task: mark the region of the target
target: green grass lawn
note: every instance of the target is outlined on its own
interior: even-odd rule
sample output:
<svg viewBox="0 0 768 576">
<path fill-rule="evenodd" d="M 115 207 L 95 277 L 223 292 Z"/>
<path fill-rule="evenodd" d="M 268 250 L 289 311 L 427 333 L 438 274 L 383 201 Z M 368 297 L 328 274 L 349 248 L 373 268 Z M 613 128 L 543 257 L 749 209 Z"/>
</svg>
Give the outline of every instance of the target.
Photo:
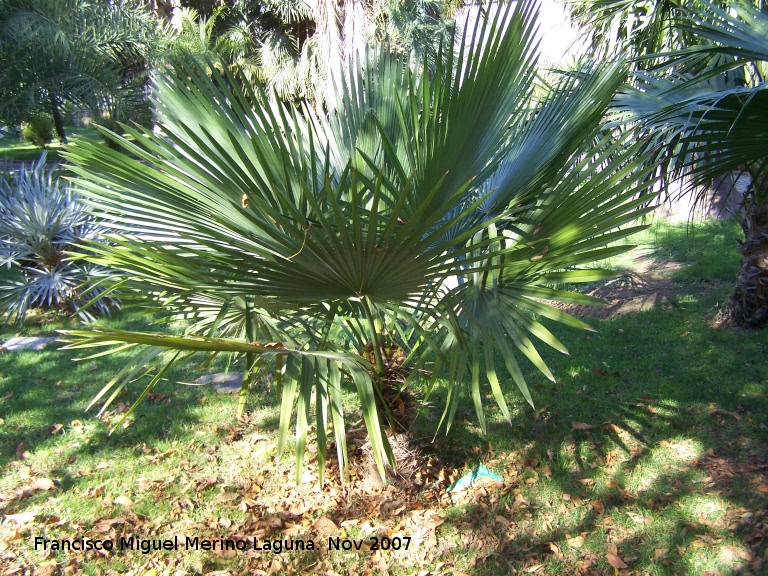
<svg viewBox="0 0 768 576">
<path fill-rule="evenodd" d="M 0 141 L 0 163 L 10 161 L 33 161 L 37 159 L 43 151 L 41 148 L 30 143 L 8 135 Z M 77 126 L 79 127 L 68 126 L 65 129 L 70 144 L 76 142 L 78 138 L 85 137 L 96 140 L 100 139 L 101 137 L 96 129 L 90 126 Z M 50 161 L 60 160 L 59 152 L 62 148 L 62 144 L 58 143 L 58 139 L 54 139 L 47 147 L 48 153 L 47 159 Z"/>
<path fill-rule="evenodd" d="M 100 420 L 83 408 L 129 357 L 125 354 L 75 361 L 83 353 L 56 351 L 5 353 L 0 359 L 0 496 L 2 565 L 7 569 L 52 566 L 50 573 L 123 574 L 285 573 L 504 574 L 756 574 L 765 569 L 768 488 L 768 334 L 716 326 L 738 269 L 737 226 L 732 222 L 705 222 L 688 235 L 685 224 L 660 223 L 634 238 L 639 250 L 610 264 L 627 272 L 627 281 L 588 289 L 631 285 L 639 260 L 662 269 L 663 295 L 632 311 L 587 318 L 595 333 L 549 326 L 571 351 L 569 356 L 540 349 L 557 379 L 552 383 L 531 368 L 526 373 L 536 407 L 526 405 L 510 381 L 505 388 L 514 414 L 511 427 L 500 416 L 487 389 L 488 435 L 481 436 L 468 395 L 450 432 L 431 439 L 445 400 L 438 391 L 417 418 L 416 442 L 431 463 L 419 492 L 369 485 L 359 469 L 347 487 L 331 477 L 321 489 L 312 458 L 297 488 L 290 453 L 277 462 L 274 431 L 280 411 L 274 393 L 265 382 L 252 391 L 245 420 L 235 420 L 236 398 L 214 393 L 210 388 L 178 385 L 205 373 L 192 365 L 174 370 L 123 428 L 108 432 L 139 394 L 140 382 L 123 394 Z M 82 537 L 119 541 L 119 536 L 153 539 L 180 537 L 314 541 L 318 551 L 247 551 L 176 550 L 145 553 L 135 549 L 110 553 L 109 563 L 99 552 L 50 552 L 34 549 L 34 538 L 61 539 Z M 74 321 L 42 315 L 32 317 L 23 328 L 5 328 L 0 337 L 47 334 L 77 325 Z M 449 482 L 482 464 L 503 477 L 503 484 L 486 482 L 454 496 L 444 491 Z M 153 318 L 138 312 L 120 312 L 100 325 L 145 330 Z M 408 550 L 371 550 L 371 536 L 410 539 Z M 361 550 L 328 550 L 328 536 L 366 540 Z"/>
</svg>

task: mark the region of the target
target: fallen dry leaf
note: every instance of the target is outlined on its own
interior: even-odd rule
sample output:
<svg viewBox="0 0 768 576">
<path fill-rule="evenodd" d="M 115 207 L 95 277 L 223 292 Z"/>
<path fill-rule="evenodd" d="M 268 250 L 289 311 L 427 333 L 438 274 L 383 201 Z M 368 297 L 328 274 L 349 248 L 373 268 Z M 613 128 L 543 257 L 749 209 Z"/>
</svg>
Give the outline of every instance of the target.
<svg viewBox="0 0 768 576">
<path fill-rule="evenodd" d="M 80 567 L 77 558 L 71 558 L 68 563 L 64 568 L 62 572 L 63 576 L 74 576 L 80 571 Z"/>
<path fill-rule="evenodd" d="M 15 454 L 18 459 L 23 460 L 29 457 L 30 453 L 26 449 L 26 442 L 21 442 L 16 449 Z"/>
<path fill-rule="evenodd" d="M 240 495 L 236 493 L 223 491 L 218 494 L 215 498 L 215 503 L 224 503 L 231 502 L 240 498 Z"/>
<path fill-rule="evenodd" d="M 114 499 L 113 503 L 121 506 L 128 507 L 132 505 L 133 501 L 128 497 L 124 495 L 121 495 Z"/>
<path fill-rule="evenodd" d="M 668 548 L 662 548 L 660 549 L 656 549 L 654 552 L 653 559 L 656 561 L 663 559 L 667 556 L 668 550 Z"/>
<path fill-rule="evenodd" d="M 584 537 L 579 535 L 575 537 L 566 539 L 566 542 L 569 546 L 575 548 L 579 548 L 583 546 L 585 542 L 585 541 Z"/>
<path fill-rule="evenodd" d="M 596 426 L 594 425 L 589 424 L 576 421 L 572 421 L 572 429 L 575 430 L 590 430 L 596 428 Z"/>
<path fill-rule="evenodd" d="M 99 533 L 105 533 L 109 532 L 111 528 L 115 525 L 120 525 L 125 524 L 126 521 L 125 518 L 119 517 L 118 518 L 102 519 L 99 520 L 93 525 L 92 530 Z"/>
<path fill-rule="evenodd" d="M 649 517 L 645 517 L 639 514 L 631 512 L 627 512 L 627 514 L 635 523 L 640 524 L 649 524 L 653 522 L 653 518 Z"/>
<path fill-rule="evenodd" d="M 59 432 L 63 429 L 63 425 L 59 423 L 56 423 L 51 425 L 48 429 L 51 434 L 54 435 Z"/>
<path fill-rule="evenodd" d="M 757 486 L 757 490 L 764 493 L 768 493 L 768 485 L 759 485 L 761 486 Z"/>
<path fill-rule="evenodd" d="M 607 553 L 606 558 L 609 564 L 613 567 L 617 569 L 624 569 L 628 567 L 624 562 L 618 555 L 611 553 Z"/>
<path fill-rule="evenodd" d="M 251 435 L 250 435 L 245 439 L 247 443 L 252 444 L 254 444 L 261 441 L 268 441 L 271 439 L 267 436 L 258 434 L 253 434 Z"/>
<path fill-rule="evenodd" d="M 323 516 L 316 520 L 313 524 L 313 529 L 321 535 L 325 535 L 334 533 L 338 531 L 338 527 L 329 517 Z"/>
<path fill-rule="evenodd" d="M 48 563 L 43 565 L 39 566 L 34 569 L 34 576 L 55 576 L 59 570 L 58 566 L 54 563 Z"/>
<path fill-rule="evenodd" d="M 26 524 L 33 521 L 35 518 L 35 514 L 31 512 L 22 512 L 24 513 L 12 514 L 3 516 L 4 520 L 8 520 L 20 525 Z"/>
<path fill-rule="evenodd" d="M 32 488 L 36 490 L 40 490 L 45 491 L 52 489 L 55 485 L 53 481 L 47 478 L 35 478 L 32 484 Z"/>
<path fill-rule="evenodd" d="M 445 518 L 442 517 L 437 514 L 432 514 L 431 516 L 425 519 L 423 523 L 424 527 L 431 529 L 435 528 L 439 526 L 445 522 Z"/>
<path fill-rule="evenodd" d="M 743 549 L 731 546 L 724 546 L 721 551 L 720 558 L 724 561 L 728 563 L 732 563 L 737 557 L 746 560 L 751 560 L 752 556 L 748 550 Z"/>
<path fill-rule="evenodd" d="M 740 421 L 743 420 L 739 414 L 721 409 L 710 409 L 709 414 L 713 416 L 715 415 L 728 416 Z"/>
<path fill-rule="evenodd" d="M 195 489 L 196 492 L 200 492 L 204 490 L 209 487 L 213 486 L 217 484 L 217 479 L 214 477 L 206 477 L 199 481 Z"/>
</svg>

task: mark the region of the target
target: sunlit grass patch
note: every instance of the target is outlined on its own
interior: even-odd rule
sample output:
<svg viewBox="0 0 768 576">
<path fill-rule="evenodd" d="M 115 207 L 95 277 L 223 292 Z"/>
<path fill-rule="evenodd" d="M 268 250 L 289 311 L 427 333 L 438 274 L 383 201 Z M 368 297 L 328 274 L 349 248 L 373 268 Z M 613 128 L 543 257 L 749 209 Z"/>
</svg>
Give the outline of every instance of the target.
<svg viewBox="0 0 768 576">
<path fill-rule="evenodd" d="M 28 142 L 7 135 L 6 137 L 0 140 L 0 168 L 3 162 L 12 161 L 22 161 L 24 162 L 37 160 L 43 151 L 40 147 Z M 68 139 L 70 143 L 76 143 L 78 138 L 83 137 L 97 140 L 101 138 L 95 127 L 89 126 L 82 126 L 76 127 L 68 126 L 66 129 Z M 67 145 L 62 145 L 56 138 L 45 148 L 48 152 L 48 161 L 52 161 L 59 160 L 58 152 Z"/>
</svg>

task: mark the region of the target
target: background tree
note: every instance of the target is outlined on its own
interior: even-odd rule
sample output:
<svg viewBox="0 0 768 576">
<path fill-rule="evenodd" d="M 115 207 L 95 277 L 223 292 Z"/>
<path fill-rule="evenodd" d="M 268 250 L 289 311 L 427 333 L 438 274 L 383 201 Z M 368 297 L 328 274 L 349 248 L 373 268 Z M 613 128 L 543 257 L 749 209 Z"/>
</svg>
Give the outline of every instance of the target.
<svg viewBox="0 0 768 576">
<path fill-rule="evenodd" d="M 230 5 L 183 1 L 173 20 L 180 29 L 177 45 L 199 55 L 207 54 L 211 62 L 239 67 L 248 78 L 257 77 L 282 98 L 289 100 L 303 98 L 322 103 L 324 96 L 334 90 L 331 75 L 337 78 L 350 59 L 369 42 L 386 43 L 396 50 L 413 53 L 419 59 L 425 54 L 434 55 L 440 35 L 450 23 L 448 17 L 454 8 L 437 0 L 377 0 L 370 2 L 351 0 L 340 2 L 324 0 L 239 0 Z"/>
<path fill-rule="evenodd" d="M 162 34 L 157 22 L 147 11 L 126 0 L 8 0 L 0 4 L 0 119 L 14 125 L 26 116 L 42 111 L 52 114 L 59 139 L 66 140 L 62 107 L 68 104 L 87 109 L 99 117 L 105 111 L 121 120 L 129 120 L 145 101 L 149 67 L 161 45 Z"/>
<path fill-rule="evenodd" d="M 632 59 L 643 69 L 649 66 L 647 61 L 637 59 L 690 45 L 694 42 L 694 38 L 678 28 L 675 24 L 683 9 L 683 2 L 677 0 L 566 0 L 573 17 L 585 31 L 591 42 L 592 47 L 599 57 L 608 57 L 618 54 L 622 54 Z"/>
<path fill-rule="evenodd" d="M 640 136 L 647 142 L 650 157 L 667 157 L 672 174 L 678 176 L 692 174 L 693 186 L 709 184 L 713 179 L 735 170 L 749 179 L 740 215 L 745 241 L 741 243 L 742 267 L 730 304 L 729 314 L 736 322 L 752 326 L 764 326 L 768 321 L 768 163 L 768 84 L 765 80 L 768 69 L 768 16 L 748 2 L 733 3 L 725 10 L 716 3 L 701 1 L 675 23 L 684 34 L 699 37 L 697 44 L 660 56 L 666 64 L 653 73 L 644 75 L 638 88 L 622 94 L 617 101 L 617 110 L 629 114 L 629 120 L 638 124 Z M 707 192 L 700 188 L 698 200 Z"/>
</svg>

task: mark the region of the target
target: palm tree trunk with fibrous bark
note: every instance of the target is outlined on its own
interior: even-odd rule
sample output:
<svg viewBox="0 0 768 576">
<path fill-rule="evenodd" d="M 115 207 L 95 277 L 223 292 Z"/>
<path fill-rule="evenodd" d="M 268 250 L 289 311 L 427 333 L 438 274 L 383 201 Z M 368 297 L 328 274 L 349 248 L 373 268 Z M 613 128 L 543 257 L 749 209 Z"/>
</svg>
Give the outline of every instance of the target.
<svg viewBox="0 0 768 576">
<path fill-rule="evenodd" d="M 742 259 L 737 285 L 730 299 L 731 317 L 736 323 L 755 328 L 764 327 L 768 322 L 768 178 L 752 178 L 752 193 L 745 196 L 745 206 L 746 212 L 740 222 L 746 239 L 739 242 Z"/>
<path fill-rule="evenodd" d="M 60 142 L 65 143 L 67 142 L 66 132 L 65 132 L 58 99 L 53 93 L 50 97 L 51 110 L 56 132 Z"/>
</svg>

